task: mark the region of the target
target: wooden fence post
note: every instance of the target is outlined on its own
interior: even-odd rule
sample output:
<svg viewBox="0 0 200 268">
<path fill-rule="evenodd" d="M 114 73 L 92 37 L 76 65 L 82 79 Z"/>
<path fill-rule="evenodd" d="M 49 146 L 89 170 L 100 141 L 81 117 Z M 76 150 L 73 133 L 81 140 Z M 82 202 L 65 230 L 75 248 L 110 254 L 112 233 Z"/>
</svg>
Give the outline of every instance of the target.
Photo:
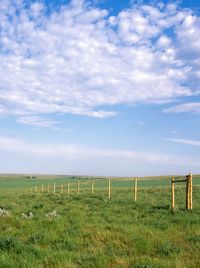
<svg viewBox="0 0 200 268">
<path fill-rule="evenodd" d="M 193 204 L 192 200 L 193 202 L 192 197 L 192 173 L 189 173 L 189 177 L 190 185 L 189 183 L 190 188 L 189 189 L 190 195 L 189 204 L 191 210 L 193 208 Z"/>
<path fill-rule="evenodd" d="M 171 180 L 171 208 L 174 209 L 175 205 L 174 191 L 175 187 L 175 181 L 173 177 Z"/>
<path fill-rule="evenodd" d="M 91 191 L 93 195 L 94 193 L 94 180 L 92 180 L 91 183 Z"/>
<path fill-rule="evenodd" d="M 189 210 L 187 209 L 192 209 L 192 175 L 190 172 L 189 175 L 186 176 L 186 209 Z"/>
<path fill-rule="evenodd" d="M 54 181 L 54 195 L 56 192 L 56 185 Z"/>
<path fill-rule="evenodd" d="M 44 190 L 44 185 L 42 185 L 41 190 L 42 194 Z"/>
<path fill-rule="evenodd" d="M 110 200 L 111 196 L 111 180 L 109 178 L 108 183 L 108 197 Z"/>
<path fill-rule="evenodd" d="M 77 193 L 79 196 L 80 188 L 80 183 L 78 179 L 77 181 Z"/>
<path fill-rule="evenodd" d="M 67 185 L 67 192 L 69 196 L 70 193 L 70 182 L 68 182 Z"/>
<path fill-rule="evenodd" d="M 137 177 L 134 181 L 134 199 L 136 203 L 137 200 Z"/>
</svg>

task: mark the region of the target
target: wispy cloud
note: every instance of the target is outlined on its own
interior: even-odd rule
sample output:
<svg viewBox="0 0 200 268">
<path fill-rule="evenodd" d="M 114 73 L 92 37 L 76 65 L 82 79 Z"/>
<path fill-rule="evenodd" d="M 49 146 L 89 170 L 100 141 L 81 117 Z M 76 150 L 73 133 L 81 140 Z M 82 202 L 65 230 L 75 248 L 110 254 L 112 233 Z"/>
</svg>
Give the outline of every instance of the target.
<svg viewBox="0 0 200 268">
<path fill-rule="evenodd" d="M 142 121 L 137 121 L 137 124 L 142 127 L 146 124 Z"/>
<path fill-rule="evenodd" d="M 168 138 L 165 140 L 171 141 L 176 143 L 180 143 L 182 144 L 196 146 L 200 146 L 200 140 L 194 140 L 184 139 L 172 138 Z"/>
<path fill-rule="evenodd" d="M 189 10 L 180 9 L 176 4 L 164 5 L 134 5 L 129 9 L 123 10 L 115 16 L 110 16 L 108 10 L 103 10 L 85 3 L 87 1 L 71 1 L 56 12 L 51 10 L 47 17 L 46 6 L 40 2 L 31 2 L 27 7 L 27 1 L 2 0 L 0 4 L 0 63 L 0 113 L 9 115 L 22 116 L 33 116 L 56 113 L 67 113 L 78 114 L 96 117 L 107 117 L 117 115 L 112 110 L 112 105 L 136 103 L 159 103 L 168 102 L 183 96 L 190 96 L 197 93 L 200 80 L 199 70 L 200 62 L 200 18 Z M 107 110 L 100 110 L 102 106 L 108 106 Z M 26 120 L 17 119 L 22 122 Z"/>
<path fill-rule="evenodd" d="M 174 106 L 164 110 L 165 113 L 187 113 L 200 114 L 200 103 L 198 102 L 192 102 L 190 103 L 186 103 Z"/>
<path fill-rule="evenodd" d="M 10 152 L 20 154 L 31 155 L 31 156 L 35 155 L 38 157 L 45 157 L 64 158 L 68 159 L 73 158 L 79 159 L 80 157 L 84 159 L 88 158 L 97 161 L 100 159 L 107 159 L 130 160 L 138 162 L 142 161 L 143 165 L 150 163 L 166 164 L 175 165 L 182 165 L 189 164 L 194 166 L 199 165 L 199 161 L 190 159 L 188 163 L 188 159 L 182 157 L 149 152 L 143 152 L 123 150 L 113 150 L 101 148 L 95 148 L 83 146 L 79 144 L 55 143 L 35 143 L 27 141 L 22 139 L 7 137 L 0 136 L 0 152 Z M 174 141 L 177 139 L 168 139 Z"/>
<path fill-rule="evenodd" d="M 35 126 L 40 127 L 54 127 L 58 124 L 60 123 L 60 122 L 47 119 L 43 118 L 39 116 L 22 116 L 17 119 L 17 123 L 18 122 L 22 124 Z"/>
</svg>

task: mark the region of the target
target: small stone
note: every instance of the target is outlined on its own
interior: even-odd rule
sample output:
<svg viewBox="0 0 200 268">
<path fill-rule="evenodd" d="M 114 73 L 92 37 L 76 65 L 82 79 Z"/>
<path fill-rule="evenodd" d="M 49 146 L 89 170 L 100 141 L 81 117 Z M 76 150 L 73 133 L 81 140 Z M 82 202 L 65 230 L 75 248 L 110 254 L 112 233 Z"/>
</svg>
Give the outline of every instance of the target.
<svg viewBox="0 0 200 268">
<path fill-rule="evenodd" d="M 31 219 L 33 218 L 33 213 L 31 212 L 28 213 L 28 218 Z"/>
<path fill-rule="evenodd" d="M 24 213 L 21 214 L 22 218 L 27 219 L 28 219 L 28 216 Z"/>
<path fill-rule="evenodd" d="M 56 210 L 53 211 L 46 214 L 44 215 L 47 217 L 51 217 L 49 218 L 60 216 L 58 215 Z"/>
<path fill-rule="evenodd" d="M 32 219 L 33 217 L 33 213 L 31 212 L 27 212 L 29 213 L 23 213 L 21 214 L 22 218 L 27 219 Z"/>
<path fill-rule="evenodd" d="M 0 218 L 5 218 L 10 216 L 10 213 L 6 210 L 2 208 L 0 208 Z"/>
</svg>

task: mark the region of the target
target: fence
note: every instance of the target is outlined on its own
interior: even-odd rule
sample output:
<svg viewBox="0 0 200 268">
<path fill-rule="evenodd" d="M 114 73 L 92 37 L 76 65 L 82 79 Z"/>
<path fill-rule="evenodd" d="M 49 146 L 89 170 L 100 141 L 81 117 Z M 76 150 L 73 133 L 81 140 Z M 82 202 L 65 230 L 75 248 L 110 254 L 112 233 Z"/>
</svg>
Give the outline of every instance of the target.
<svg viewBox="0 0 200 268">
<path fill-rule="evenodd" d="M 186 209 L 188 210 L 192 209 L 193 204 L 192 199 L 193 186 L 192 185 L 192 175 L 190 172 L 188 176 L 187 174 L 183 179 L 175 180 L 173 177 L 171 180 L 171 208 L 174 209 L 175 207 L 175 183 L 186 183 Z"/>
<path fill-rule="evenodd" d="M 37 185 L 34 187 L 27 189 L 26 188 L 26 193 L 34 193 L 32 192 L 38 193 L 36 192 L 47 193 L 66 193 L 68 194 L 75 193 L 79 195 L 82 191 L 90 191 L 92 195 L 93 194 L 97 191 L 106 191 L 109 199 L 111 198 L 112 190 L 116 189 L 125 190 L 129 190 L 133 193 L 135 202 L 137 199 L 138 183 L 138 179 L 136 178 L 132 178 L 134 179 L 106 179 L 84 180 L 79 180 L 67 181 L 69 182 L 59 184 L 55 182 L 53 184 L 49 184 L 45 185 L 43 184 L 39 186 Z M 122 185 L 116 185 L 120 183 L 120 182 L 124 184 Z"/>
<path fill-rule="evenodd" d="M 26 189 L 26 193 L 51 193 L 55 194 L 58 193 L 62 194 L 64 193 L 69 195 L 71 194 L 75 194 L 79 195 L 86 192 L 92 195 L 96 193 L 102 193 L 107 196 L 108 199 L 111 199 L 114 193 L 119 192 L 124 192 L 129 193 L 134 201 L 137 201 L 138 197 L 138 192 L 145 189 L 164 189 L 165 192 L 170 192 L 170 182 L 171 182 L 170 178 L 160 179 L 155 179 L 151 180 L 149 179 L 127 178 L 105 178 L 103 179 L 72 179 L 74 180 L 59 183 L 55 181 L 51 183 L 45 184 L 37 185 L 31 188 Z"/>
<path fill-rule="evenodd" d="M 184 182 L 188 176 L 182 178 L 177 176 L 175 181 L 174 178 L 167 177 L 165 178 L 144 179 L 130 178 L 114 178 L 92 179 L 74 179 L 59 183 L 55 181 L 52 183 L 37 185 L 31 188 L 26 189 L 26 193 L 51 193 L 55 194 L 57 193 L 70 195 L 73 194 L 79 195 L 86 192 L 92 195 L 96 193 L 102 193 L 107 196 L 108 199 L 111 199 L 114 194 L 117 190 L 121 191 L 125 191 L 130 194 L 135 202 L 138 200 L 138 193 L 140 190 L 139 197 L 142 199 L 147 197 L 146 190 L 142 195 L 142 190 L 151 189 L 154 195 L 159 188 L 159 191 L 162 199 L 163 193 L 167 193 L 165 195 L 170 201 L 170 194 L 171 196 L 171 207 L 174 208 L 174 182 L 179 182 Z M 184 194 L 183 192 L 185 185 L 176 186 L 177 196 L 179 198 L 178 192 L 182 193 L 182 198 L 178 203 L 182 202 Z M 192 188 L 190 188 L 190 202 L 192 202 Z M 186 187 L 186 191 L 188 192 L 188 187 Z M 186 197 L 188 201 L 188 193 Z M 199 178 L 197 182 L 200 182 Z M 189 207 L 192 209 L 192 206 Z"/>
</svg>

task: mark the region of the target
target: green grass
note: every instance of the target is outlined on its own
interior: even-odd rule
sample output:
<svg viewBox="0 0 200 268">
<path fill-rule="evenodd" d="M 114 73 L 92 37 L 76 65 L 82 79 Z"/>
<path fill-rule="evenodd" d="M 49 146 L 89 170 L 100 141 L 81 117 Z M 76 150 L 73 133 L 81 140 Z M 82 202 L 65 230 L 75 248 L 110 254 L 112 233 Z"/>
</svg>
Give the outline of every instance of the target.
<svg viewBox="0 0 200 268">
<path fill-rule="evenodd" d="M 72 184 L 72 188 L 76 189 L 77 180 L 75 176 L 64 176 L 32 175 L 0 175 L 0 189 L 3 193 L 3 191 L 29 189 L 34 187 L 37 185 L 41 191 L 41 187 L 43 184 L 46 188 L 49 183 L 52 187 L 54 182 L 56 182 L 56 185 L 60 185 L 63 183 L 65 184 L 65 188 L 67 188 L 67 183 L 69 180 Z M 159 187 L 170 186 L 171 178 L 173 176 L 161 176 L 157 177 L 148 177 L 138 178 L 138 186 L 139 188 L 159 186 Z M 93 178 L 95 181 L 95 188 L 107 188 L 108 184 L 107 179 L 103 179 L 88 177 L 79 178 L 81 188 L 90 188 L 90 182 Z M 112 187 L 126 187 L 130 188 L 134 186 L 132 181 L 123 181 L 123 177 L 120 181 L 112 181 Z M 200 185 L 200 175 L 193 175 L 193 185 Z M 183 178 L 183 176 L 175 176 L 175 179 Z M 85 181 L 88 181 L 88 184 L 84 184 Z M 36 179 L 31 177 L 36 176 Z M 112 178 L 115 180 L 117 178 Z"/>
<path fill-rule="evenodd" d="M 171 268 L 195 268 L 200 267 L 200 261 L 199 257 L 200 247 L 200 186 L 193 186 L 193 202 L 194 210 L 185 212 L 185 187 L 178 187 L 175 194 L 176 210 L 170 211 L 170 189 L 159 185 L 160 177 L 157 182 L 160 187 L 154 187 L 154 179 L 139 190 L 137 204 L 133 200 L 133 193 L 130 189 L 118 190 L 113 190 L 110 201 L 107 197 L 107 190 L 100 189 L 92 196 L 89 190 L 82 188 L 79 197 L 75 191 L 70 195 L 57 193 L 32 193 L 26 194 L 17 190 L 2 191 L 0 197 L 0 206 L 10 212 L 10 217 L 0 219 L 0 267 L 70 267 L 103 268 L 110 267 L 158 268 L 156 267 Z M 22 213 L 31 212 L 35 215 L 32 219 L 22 218 Z M 55 210 L 57 211 L 58 217 L 47 217 L 46 214 Z M 54 182 L 54 178 L 42 178 L 38 180 Z M 128 182 L 123 182 L 121 186 L 126 187 Z M 120 187 L 120 181 L 113 186 Z M 22 184 L 22 190 L 28 184 Z M 13 183 L 20 179 L 14 178 Z M 13 182 L 9 181 L 11 188 Z"/>
</svg>

